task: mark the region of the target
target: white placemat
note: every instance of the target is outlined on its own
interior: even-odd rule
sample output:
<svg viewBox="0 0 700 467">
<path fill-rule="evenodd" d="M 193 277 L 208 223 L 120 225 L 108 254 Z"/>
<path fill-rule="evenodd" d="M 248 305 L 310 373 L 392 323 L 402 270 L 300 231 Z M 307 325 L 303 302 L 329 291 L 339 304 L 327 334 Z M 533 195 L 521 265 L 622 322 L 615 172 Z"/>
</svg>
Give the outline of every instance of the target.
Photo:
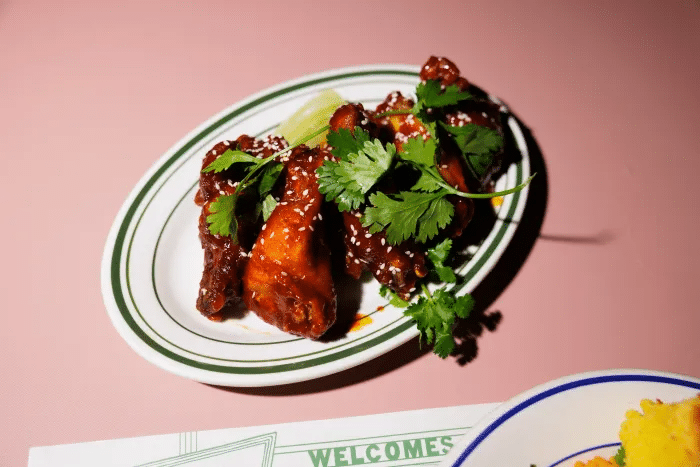
<svg viewBox="0 0 700 467">
<path fill-rule="evenodd" d="M 223 465 L 245 467 L 331 467 L 373 464 L 384 466 L 436 466 L 451 448 L 474 424 L 498 405 L 494 403 L 431 409 L 345 418 L 240 428 L 181 433 L 31 448 L 29 454 L 29 467 L 50 467 L 136 466 L 161 467 L 182 466 L 195 467 Z"/>
</svg>

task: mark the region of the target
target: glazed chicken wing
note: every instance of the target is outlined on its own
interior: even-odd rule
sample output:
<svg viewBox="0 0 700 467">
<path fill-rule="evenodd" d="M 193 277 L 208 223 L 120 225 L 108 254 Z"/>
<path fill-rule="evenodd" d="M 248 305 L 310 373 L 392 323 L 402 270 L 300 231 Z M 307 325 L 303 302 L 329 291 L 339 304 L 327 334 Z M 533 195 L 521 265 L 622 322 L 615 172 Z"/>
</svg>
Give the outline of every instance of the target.
<svg viewBox="0 0 700 467">
<path fill-rule="evenodd" d="M 247 254 L 260 226 L 255 225 L 254 216 L 244 215 L 239 223 L 239 242 L 234 242 L 230 236 L 219 236 L 211 233 L 206 219 L 211 212 L 211 206 L 218 196 L 233 194 L 241 175 L 232 171 L 225 171 L 220 173 L 210 172 L 200 172 L 199 189 L 195 196 L 195 203 L 202 208 L 199 220 L 199 238 L 204 250 L 204 268 L 196 304 L 198 310 L 205 316 L 214 321 L 220 321 L 228 310 L 232 310 L 240 303 L 241 289 L 241 277 L 248 258 Z M 244 134 L 235 141 L 225 141 L 217 143 L 205 156 L 202 167 L 206 167 L 228 149 L 239 149 L 257 157 L 266 157 L 287 146 L 282 138 L 274 137 L 258 140 Z"/>
<path fill-rule="evenodd" d="M 326 151 L 317 148 L 311 149 L 301 146 L 294 149 L 285 165 L 285 181 L 284 194 L 264 225 L 250 253 L 250 258 L 243 277 L 243 299 L 247 307 L 265 321 L 286 332 L 313 339 L 320 337 L 335 321 L 336 311 L 336 295 L 332 278 L 330 252 L 325 241 L 321 210 L 323 198 L 318 190 L 316 170 L 328 155 Z"/>
<path fill-rule="evenodd" d="M 202 209 L 199 221 L 199 235 L 204 251 L 204 270 L 196 307 L 211 320 L 222 320 L 229 311 L 243 305 L 268 323 L 286 332 L 312 339 L 320 338 L 336 321 L 337 299 L 331 271 L 331 253 L 326 241 L 326 228 L 340 235 L 328 237 L 344 244 L 333 244 L 345 257 L 345 272 L 357 279 L 366 271 L 407 301 L 429 272 L 426 251 L 430 246 L 410 239 L 395 245 L 388 243 L 385 231 L 372 233 L 362 225 L 362 209 L 342 212 L 330 211 L 332 221 L 323 219 L 324 200 L 319 191 L 317 170 L 326 160 L 335 158 L 323 142 L 321 148 L 297 147 L 277 159 L 283 166 L 282 179 L 272 188 L 277 204 L 265 224 L 260 217 L 260 205 L 267 194 L 247 188 L 237 193 L 236 188 L 246 172 L 234 167 L 220 173 L 202 173 L 195 201 Z M 499 170 L 502 154 L 487 154 L 486 162 L 481 163 L 465 144 L 446 134 L 453 131 L 465 137 L 477 132 L 472 126 L 462 129 L 451 128 L 474 124 L 503 133 L 502 108 L 464 78 L 454 64 L 446 58 L 430 57 L 419 73 L 422 81 L 436 80 L 444 87 L 454 85 L 474 97 L 427 109 L 418 117 L 411 112 L 415 102 L 397 91 L 392 93 L 374 110 L 365 109 L 362 104 L 346 104 L 336 110 L 329 122 L 330 130 L 361 128 L 384 145 L 392 143 L 400 153 L 410 138 L 435 138 L 439 144 L 435 156 L 435 167 L 445 182 L 463 192 L 488 190 L 493 175 Z M 257 139 L 244 135 L 236 140 L 218 143 L 204 158 L 203 168 L 229 149 L 237 149 L 264 159 L 288 146 L 281 136 Z M 391 168 L 391 176 L 380 175 L 369 188 L 390 195 L 414 188 L 419 170 L 404 161 L 399 161 Z M 207 219 L 218 197 L 234 194 L 235 199 L 236 236 L 212 235 Z M 450 224 L 439 232 L 440 237 L 459 238 L 475 213 L 473 200 L 452 194 L 446 197 L 456 208 Z M 431 131 L 418 118 L 428 121 Z"/>
<path fill-rule="evenodd" d="M 384 232 L 370 233 L 368 228 L 363 226 L 360 220 L 361 212 L 357 211 L 342 212 L 344 228 L 344 241 L 346 253 L 346 272 L 357 280 L 364 270 L 369 270 L 379 283 L 387 286 L 406 300 L 414 290 L 417 280 L 428 275 L 425 252 L 412 241 L 405 241 L 398 245 L 392 245 L 388 243 Z M 371 136 L 386 139 L 393 139 L 393 132 L 389 127 L 378 124 L 372 114 L 366 111 L 361 104 L 348 104 L 339 108 L 330 119 L 330 127 L 334 132 L 343 127 L 353 132 L 356 126 L 367 130 Z M 390 192 L 393 187 L 387 187 Z"/>
<path fill-rule="evenodd" d="M 473 98 L 461 102 L 446 112 L 444 123 L 454 126 L 462 126 L 468 124 L 486 127 L 497 131 L 503 138 L 503 111 L 505 107 L 492 101 L 484 91 L 469 83 L 467 79 L 461 76 L 460 71 L 456 65 L 447 58 L 431 56 L 423 66 L 420 73 L 421 80 L 438 80 L 442 86 L 456 85 L 460 90 L 469 92 Z M 485 173 L 479 175 L 480 186 L 474 187 L 480 190 L 485 188 L 491 181 L 493 175 L 500 170 L 504 155 L 503 149 L 492 157 L 491 163 Z M 456 180 L 466 178 L 458 173 L 459 169 L 450 162 L 451 156 L 446 155 L 447 163 L 451 167 L 443 168 L 442 175 L 449 183 L 453 184 L 447 177 L 452 177 Z M 463 159 L 456 149 L 447 147 L 447 151 L 456 152 L 453 156 Z"/>
</svg>

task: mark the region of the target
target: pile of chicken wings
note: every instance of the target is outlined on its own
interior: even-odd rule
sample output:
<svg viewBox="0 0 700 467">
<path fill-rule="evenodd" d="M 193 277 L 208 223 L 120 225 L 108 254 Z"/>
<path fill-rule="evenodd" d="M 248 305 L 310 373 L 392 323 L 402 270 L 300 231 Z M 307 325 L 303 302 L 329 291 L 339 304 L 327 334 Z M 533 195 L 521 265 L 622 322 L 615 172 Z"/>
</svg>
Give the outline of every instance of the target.
<svg viewBox="0 0 700 467">
<path fill-rule="evenodd" d="M 202 171 L 195 201 L 202 209 L 199 221 L 199 236 L 204 252 L 204 268 L 196 304 L 199 311 L 211 320 L 222 320 L 231 310 L 243 308 L 253 311 L 263 320 L 288 333 L 313 339 L 321 337 L 336 321 L 337 298 L 332 271 L 332 255 L 344 255 L 344 271 L 357 280 L 365 270 L 402 298 L 409 299 L 420 280 L 428 274 L 425 246 L 409 240 L 397 245 L 390 245 L 383 232 L 371 233 L 361 222 L 362 212 L 358 210 L 341 212 L 319 192 L 316 169 L 325 161 L 334 159 L 327 144 L 323 142 L 319 147 L 311 148 L 301 145 L 279 157 L 284 169 L 275 196 L 277 205 L 264 223 L 253 211 L 252 203 L 245 203 L 245 193 L 238 203 L 238 239 L 211 234 L 207 220 L 213 203 L 219 195 L 233 194 L 242 177 L 239 172 L 228 170 L 219 173 Z M 419 135 L 425 138 L 431 137 L 423 124 L 410 113 L 382 115 L 391 110 L 412 109 L 414 101 L 394 91 L 374 110 L 365 109 L 361 104 L 347 104 L 338 108 L 329 122 L 331 130 L 363 128 L 371 137 L 395 144 L 399 152 L 408 139 Z M 257 139 L 244 135 L 233 141 L 219 142 L 207 153 L 203 161 L 203 169 L 229 148 L 241 150 L 255 157 L 268 157 L 289 146 L 282 137 L 273 136 Z M 450 125 L 468 122 L 500 130 L 501 118 L 498 106 L 484 99 L 462 104 L 446 117 Z M 439 147 L 436 163 L 441 175 L 447 183 L 465 192 L 482 188 L 470 186 L 465 160 L 456 148 Z M 470 83 L 460 75 L 458 68 L 446 58 L 431 57 L 421 69 L 420 80 L 438 80 L 442 86 L 456 85 L 462 90 L 472 89 Z M 474 213 L 473 202 L 468 198 L 452 197 L 456 215 L 440 235 L 456 238 L 461 235 Z M 392 192 L 391 181 L 384 181 L 383 191 Z"/>
</svg>

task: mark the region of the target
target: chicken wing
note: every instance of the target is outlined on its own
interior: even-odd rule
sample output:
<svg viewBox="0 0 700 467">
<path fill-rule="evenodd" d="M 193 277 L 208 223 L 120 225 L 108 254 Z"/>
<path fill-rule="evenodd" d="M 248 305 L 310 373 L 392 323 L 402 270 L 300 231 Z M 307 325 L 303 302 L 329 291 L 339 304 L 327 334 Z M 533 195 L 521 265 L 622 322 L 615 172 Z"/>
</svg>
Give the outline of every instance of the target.
<svg viewBox="0 0 700 467">
<path fill-rule="evenodd" d="M 228 311 L 235 309 L 240 304 L 241 288 L 241 277 L 248 259 L 248 252 L 260 226 L 255 224 L 254 216 L 248 215 L 240 216 L 238 242 L 234 242 L 230 237 L 211 234 L 206 218 L 211 212 L 211 204 L 221 195 L 233 194 L 242 174 L 231 169 L 220 173 L 200 172 L 199 189 L 195 196 L 195 203 L 202 208 L 199 220 L 199 238 L 204 251 L 204 269 L 196 304 L 197 309 L 205 316 L 214 321 L 220 321 Z M 202 167 L 206 167 L 228 149 L 239 149 L 257 157 L 266 157 L 286 147 L 286 141 L 278 137 L 269 137 L 265 139 L 257 139 L 244 135 L 233 141 L 218 142 L 205 156 Z M 240 203 L 244 210 L 246 203 Z"/>
<path fill-rule="evenodd" d="M 474 98 L 462 101 L 452 108 L 448 109 L 445 115 L 444 122 L 449 125 L 456 126 L 462 126 L 466 124 L 473 124 L 489 128 L 498 132 L 500 136 L 504 136 L 503 126 L 504 106 L 493 102 L 485 92 L 470 83 L 462 76 L 457 66 L 447 58 L 431 56 L 423 66 L 420 73 L 421 80 L 438 80 L 443 87 L 452 85 L 456 85 L 460 90 L 469 92 Z M 481 185 L 473 188 L 480 190 L 486 188 L 490 183 L 493 176 L 500 171 L 505 152 L 501 149 L 498 153 L 494 154 L 491 163 L 486 171 L 478 177 Z M 451 165 L 445 170 L 454 177 L 458 172 L 457 167 Z M 459 155 L 457 148 L 452 148 L 451 152 L 457 152 L 455 156 Z M 452 157 L 447 156 L 448 164 Z M 457 178 L 464 178 L 462 175 Z"/>
<path fill-rule="evenodd" d="M 405 241 L 398 245 L 389 245 L 383 232 L 371 233 L 360 221 L 362 214 L 360 211 L 343 212 L 346 273 L 357 279 L 364 270 L 369 270 L 379 283 L 387 286 L 403 298 L 407 299 L 414 290 L 418 279 L 426 276 L 428 272 L 425 253 L 412 241 Z M 330 127 L 334 132 L 343 127 L 353 132 L 356 126 L 367 130 L 371 136 L 386 140 L 393 138 L 394 133 L 388 126 L 378 124 L 373 115 L 365 110 L 361 104 L 349 104 L 339 108 L 330 119 Z M 386 186 L 383 190 L 392 192 L 393 186 Z"/>
<path fill-rule="evenodd" d="M 265 321 L 286 332 L 313 339 L 319 338 L 335 321 L 337 302 L 331 270 L 330 251 L 325 241 L 321 209 L 324 197 L 318 191 L 316 170 L 330 153 L 317 148 L 311 149 L 301 146 L 293 150 L 285 164 L 285 181 L 284 194 L 264 225 L 250 253 L 250 258 L 243 276 L 243 299 L 247 307 Z"/>
</svg>

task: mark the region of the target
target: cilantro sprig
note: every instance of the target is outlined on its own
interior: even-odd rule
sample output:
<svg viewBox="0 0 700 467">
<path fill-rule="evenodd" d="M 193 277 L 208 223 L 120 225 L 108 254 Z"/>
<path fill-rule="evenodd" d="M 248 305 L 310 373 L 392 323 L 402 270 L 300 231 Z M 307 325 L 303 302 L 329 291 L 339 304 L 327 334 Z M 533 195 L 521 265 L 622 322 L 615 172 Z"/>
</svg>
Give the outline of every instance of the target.
<svg viewBox="0 0 700 467">
<path fill-rule="evenodd" d="M 265 158 L 258 158 L 237 149 L 228 149 L 220 155 L 206 167 L 201 170 L 206 173 L 211 172 L 219 173 L 230 169 L 236 165 L 241 165 L 245 174 L 236 187 L 233 194 L 218 196 L 209 206 L 210 214 L 206 217 L 210 233 L 214 235 L 230 236 L 234 242 L 238 244 L 238 221 L 236 217 L 236 211 L 239 198 L 248 188 L 257 187 L 254 194 L 256 199 L 254 212 L 258 215 L 262 214 L 266 220 L 274 208 L 276 201 L 271 195 L 272 190 L 283 168 L 282 164 L 274 162 L 279 156 L 301 145 L 328 130 L 329 126 L 325 126 L 303 138 L 296 144 L 283 149 Z"/>
<path fill-rule="evenodd" d="M 388 287 L 383 285 L 380 289 L 380 294 L 389 301 L 392 306 L 404 309 L 403 313 L 413 321 L 419 331 L 420 340 L 433 345 L 433 352 L 442 358 L 449 356 L 453 351 L 455 347 L 454 329 L 458 319 L 467 319 L 474 308 L 475 302 L 471 294 L 458 295 L 446 285 L 431 292 L 424 281 L 420 288 L 420 295 L 413 301 L 406 301 L 400 297 Z M 451 284 L 457 282 L 456 272 L 447 264 L 452 246 L 452 240 L 446 239 L 427 250 L 430 273 L 426 279 L 447 284 Z"/>
<path fill-rule="evenodd" d="M 443 122 L 439 122 L 440 126 L 450 134 L 466 160 L 469 166 L 479 180 L 487 174 L 492 163 L 494 155 L 501 151 L 504 145 L 503 137 L 496 130 L 471 123 L 460 126 L 448 125 Z"/>
<path fill-rule="evenodd" d="M 445 107 L 455 105 L 464 100 L 472 99 L 473 97 L 468 91 L 464 91 L 454 84 L 447 86 L 443 89 L 439 81 L 435 80 L 428 80 L 418 84 L 416 90 L 416 103 L 411 112 L 417 115 L 425 117 L 425 110 Z"/>
<path fill-rule="evenodd" d="M 457 317 L 464 319 L 468 317 L 473 309 L 475 303 L 473 297 L 469 294 L 458 296 L 443 287 L 431 292 L 426 285 L 422 284 L 423 293 L 414 304 L 410 305 L 403 313 L 414 321 L 419 331 L 421 340 L 425 340 L 427 344 L 433 344 L 433 352 L 442 358 L 446 358 L 455 348 L 455 340 L 453 332 Z"/>
<path fill-rule="evenodd" d="M 423 243 L 437 236 L 440 230 L 447 226 L 454 215 L 454 206 L 446 197 L 453 195 L 468 198 L 489 198 L 506 195 L 522 190 L 530 181 L 532 177 L 516 187 L 506 190 L 489 193 L 470 193 L 461 191 L 449 185 L 441 176 L 435 164 L 436 142 L 434 138 L 424 139 L 420 136 L 408 140 L 398 154 L 394 145 L 390 143 L 385 146 L 377 139 L 370 139 L 365 131 L 357 127 L 352 133 L 347 130 L 329 133 L 328 140 L 335 145 L 333 150 L 338 159 L 327 161 L 317 170 L 318 175 L 319 191 L 325 195 L 327 200 L 336 202 L 341 212 L 365 207 L 362 222 L 372 234 L 385 230 L 388 243 L 397 244 L 411 238 Z M 391 193 L 373 190 L 379 180 L 400 165 L 413 167 L 420 175 L 414 185 L 407 190 Z"/>
<path fill-rule="evenodd" d="M 396 150 L 394 144 L 387 144 L 386 147 L 378 140 L 365 139 L 367 134 L 358 129 L 358 133 L 364 133 L 360 137 L 363 142 L 351 141 L 350 144 L 358 149 L 343 154 L 339 161 L 326 161 L 317 171 L 319 178 L 319 191 L 330 200 L 336 200 L 339 211 L 347 211 L 357 209 L 365 202 L 365 196 L 391 167 Z M 346 138 L 345 134 L 336 134 L 338 138 Z"/>
<path fill-rule="evenodd" d="M 455 84 L 443 87 L 438 80 L 428 80 L 418 84 L 416 90 L 416 100 L 413 108 L 390 110 L 376 115 L 379 117 L 406 114 L 412 114 L 419 119 L 433 137 L 437 139 L 448 137 L 452 139 L 460 150 L 473 174 L 477 179 L 482 180 L 486 177 L 495 157 L 504 147 L 503 137 L 498 130 L 470 123 L 462 125 L 449 125 L 444 122 L 445 110 L 459 105 L 464 101 L 474 100 L 474 96 L 469 92 L 461 89 Z"/>
</svg>

